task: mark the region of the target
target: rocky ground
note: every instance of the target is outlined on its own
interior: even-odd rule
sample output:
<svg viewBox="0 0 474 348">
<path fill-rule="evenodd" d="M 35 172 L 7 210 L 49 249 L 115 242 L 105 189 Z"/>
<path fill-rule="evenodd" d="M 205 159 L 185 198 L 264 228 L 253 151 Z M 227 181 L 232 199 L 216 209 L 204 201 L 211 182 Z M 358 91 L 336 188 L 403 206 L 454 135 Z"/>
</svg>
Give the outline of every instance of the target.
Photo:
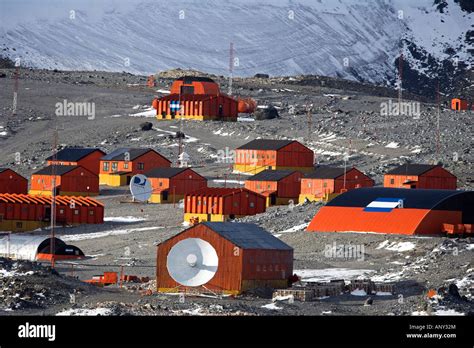
<svg viewBox="0 0 474 348">
<path fill-rule="evenodd" d="M 168 89 L 177 72 L 157 76 L 158 87 L 150 89 L 144 86 L 146 78 L 123 73 L 69 72 L 20 69 L 17 111 L 13 116 L 14 69 L 0 69 L 0 87 L 0 166 L 9 166 L 26 176 L 42 167 L 45 158 L 51 155 L 54 128 L 58 128 L 58 143 L 62 146 L 97 146 L 108 152 L 118 147 L 150 146 L 175 161 L 178 153 L 177 141 L 171 137 L 182 127 L 186 135 L 185 149 L 197 171 L 210 178 L 210 185 L 240 186 L 245 176 L 232 173 L 231 164 L 221 154 L 258 137 L 298 139 L 315 150 L 320 163 L 342 165 L 344 153 L 349 155 L 348 166 L 356 166 L 371 175 L 380 185 L 384 171 L 406 161 L 430 163 L 439 161 L 458 176 L 460 188 L 473 189 L 473 132 L 472 113 L 460 113 L 440 108 L 440 139 L 437 146 L 437 106 L 422 101 L 419 116 L 384 116 L 380 114 L 381 105 L 396 97 L 393 91 L 332 79 L 301 77 L 261 79 L 235 79 L 234 94 L 256 98 L 259 105 L 275 105 L 280 118 L 257 121 L 246 114 L 236 123 L 176 121 L 156 121 L 149 109 L 151 100 Z M 373 305 L 363 306 L 369 296 L 342 295 L 305 303 L 283 301 L 270 305 L 272 300 L 248 294 L 237 298 L 216 298 L 186 297 L 183 304 L 177 296 L 160 294 L 146 295 L 146 289 L 153 288 L 153 284 L 132 285 L 123 290 L 116 287 L 92 288 L 79 281 L 107 271 L 119 271 L 122 265 L 126 274 L 153 277 L 155 272 L 156 244 L 183 230 L 181 204 L 159 205 L 132 204 L 128 190 L 103 187 L 98 198 L 106 204 L 106 221 L 103 225 L 60 228 L 57 232 L 62 239 L 81 248 L 89 258 L 83 261 L 58 263 L 55 273 L 33 265 L 21 266 L 3 262 L 0 275 L 4 290 L 0 302 L 1 314 L 91 314 L 114 315 L 138 314 L 177 315 L 189 314 L 256 315 L 312 314 L 319 315 L 400 315 L 419 314 L 472 313 L 473 253 L 472 240 L 363 234 L 306 233 L 304 229 L 321 205 L 315 203 L 271 208 L 264 214 L 240 220 L 258 223 L 294 248 L 296 272 L 306 279 L 328 280 L 332 278 L 350 279 L 360 277 L 396 283 L 396 293 L 390 296 L 373 296 Z M 95 117 L 55 115 L 56 103 L 65 101 L 95 103 Z M 339 258 L 328 252 L 333 246 L 355 245 L 361 252 L 357 258 Z M 439 295 L 429 300 L 425 297 L 428 289 L 436 289 Z M 151 130 L 143 131 L 139 125 L 145 121 L 154 123 Z M 312 122 L 308 122 L 307 109 L 312 103 Z M 69 294 L 76 292 L 76 303 L 70 303 Z M 225 79 L 216 77 L 225 91 Z M 27 270 L 14 270 L 19 266 L 32 268 Z M 47 235 L 49 230 L 34 232 Z M 39 274 L 26 274 L 31 270 Z M 53 300 L 46 300 L 39 293 Z"/>
</svg>

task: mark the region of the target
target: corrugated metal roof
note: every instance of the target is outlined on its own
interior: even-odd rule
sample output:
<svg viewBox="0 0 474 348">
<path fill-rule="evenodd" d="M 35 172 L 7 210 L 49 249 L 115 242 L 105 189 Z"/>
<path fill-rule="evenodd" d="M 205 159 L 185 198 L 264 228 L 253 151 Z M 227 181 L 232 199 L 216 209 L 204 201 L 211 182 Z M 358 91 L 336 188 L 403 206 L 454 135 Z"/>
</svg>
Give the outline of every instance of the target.
<svg viewBox="0 0 474 348">
<path fill-rule="evenodd" d="M 101 160 L 108 160 L 125 161 L 125 154 L 128 152 L 130 156 L 130 161 L 132 161 L 150 151 L 154 151 L 169 162 L 171 162 L 156 151 L 152 149 L 148 148 L 119 148 L 107 155 L 102 157 Z"/>
<path fill-rule="evenodd" d="M 14 203 L 39 204 L 51 204 L 52 196 L 46 196 L 23 194 L 0 194 L 0 201 Z M 65 196 L 58 195 L 56 198 L 56 205 L 69 205 L 72 200 L 79 206 L 103 206 L 102 203 L 92 198 L 84 196 Z"/>
<path fill-rule="evenodd" d="M 144 174 L 146 177 L 153 178 L 170 178 L 190 168 L 182 168 L 168 167 L 164 167 L 162 168 L 155 168 L 151 170 Z"/>
<path fill-rule="evenodd" d="M 296 171 L 286 170 L 265 170 L 260 172 L 255 175 L 248 178 L 247 181 L 279 181 L 295 172 Z"/>
<path fill-rule="evenodd" d="M 215 83 L 215 81 L 210 78 L 206 77 L 194 76 L 184 76 L 179 78 L 178 78 L 174 81 L 182 81 L 186 84 L 190 84 L 193 82 L 211 82 Z"/>
<path fill-rule="evenodd" d="M 315 167 L 314 171 L 310 172 L 305 175 L 305 178 L 322 179 L 335 179 L 343 175 L 344 175 L 344 168 L 335 167 L 327 166 L 320 165 L 320 166 Z M 350 171 L 352 168 L 348 169 L 346 169 L 346 173 Z"/>
<path fill-rule="evenodd" d="M 54 156 L 54 155 L 47 158 L 46 160 L 54 160 L 54 157 L 56 157 L 55 160 L 60 161 L 65 161 L 76 162 L 90 154 L 96 151 L 102 152 L 105 156 L 105 152 L 97 148 L 65 148 L 60 151 Z"/>
<path fill-rule="evenodd" d="M 292 250 L 292 248 L 285 243 L 257 225 L 250 223 L 217 222 L 203 222 L 203 224 L 234 244 L 244 249 L 261 249 L 284 250 Z"/>
<path fill-rule="evenodd" d="M 462 199 L 468 199 L 472 201 L 474 198 L 474 191 L 446 190 L 422 189 L 385 188 L 379 187 L 374 187 L 372 188 L 360 188 L 348 191 L 336 197 L 327 203 L 327 206 L 356 207 L 365 207 L 376 199 L 383 198 L 392 198 L 403 199 L 403 207 L 417 209 L 432 209 L 434 208 L 446 210 L 458 210 L 462 209 L 461 205 Z M 462 198 L 459 196 L 467 196 Z"/>
<path fill-rule="evenodd" d="M 264 150 L 278 150 L 288 145 L 294 141 L 295 140 L 284 140 L 264 139 L 255 139 L 237 148 L 237 149 L 241 149 Z"/>
<path fill-rule="evenodd" d="M 80 167 L 81 166 L 77 166 L 57 165 L 50 165 L 48 166 L 43 168 L 38 171 L 33 173 L 33 174 L 44 175 L 52 175 L 53 173 L 53 166 L 55 175 L 63 175 L 75 169 Z"/>
<path fill-rule="evenodd" d="M 206 188 L 202 188 L 192 192 L 187 195 L 198 196 L 225 196 L 242 192 L 250 192 L 255 193 L 244 188 L 232 188 L 212 187 L 208 187 Z"/>
<path fill-rule="evenodd" d="M 411 164 L 407 163 L 393 169 L 387 172 L 386 174 L 397 175 L 420 175 L 434 168 L 438 167 L 437 165 L 421 164 Z"/>
</svg>

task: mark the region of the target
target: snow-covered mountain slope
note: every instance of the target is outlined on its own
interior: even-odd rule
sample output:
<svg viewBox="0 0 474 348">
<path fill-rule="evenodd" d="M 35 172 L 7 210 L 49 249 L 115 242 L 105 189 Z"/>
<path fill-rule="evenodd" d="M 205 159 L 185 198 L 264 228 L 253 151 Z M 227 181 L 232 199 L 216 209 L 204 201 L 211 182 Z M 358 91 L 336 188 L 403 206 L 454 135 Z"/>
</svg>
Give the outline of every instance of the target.
<svg viewBox="0 0 474 348">
<path fill-rule="evenodd" d="M 402 49 L 408 74 L 413 70 L 416 77 L 434 78 L 439 74 L 438 67 L 446 63 L 465 69 L 473 62 L 467 37 L 474 21 L 472 13 L 462 7 L 463 0 L 234 0 L 227 1 L 209 0 L 151 0 L 1 0 L 0 5 L 0 44 L 4 55 L 13 59 L 19 57 L 29 66 L 63 69 L 122 71 L 147 74 L 171 68 L 191 68 L 215 74 L 227 74 L 229 67 L 229 46 L 232 41 L 235 49 L 234 75 L 247 76 L 260 72 L 276 75 L 315 74 L 386 84 L 394 84 L 398 66 L 398 58 Z"/>
</svg>

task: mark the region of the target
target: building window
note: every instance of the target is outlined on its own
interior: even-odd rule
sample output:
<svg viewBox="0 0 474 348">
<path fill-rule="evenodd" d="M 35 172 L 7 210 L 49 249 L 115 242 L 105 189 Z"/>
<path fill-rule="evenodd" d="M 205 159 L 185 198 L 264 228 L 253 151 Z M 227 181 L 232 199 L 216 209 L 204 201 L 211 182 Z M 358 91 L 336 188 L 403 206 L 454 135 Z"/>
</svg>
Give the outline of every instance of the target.
<svg viewBox="0 0 474 348">
<path fill-rule="evenodd" d="M 271 187 L 271 185 L 269 183 L 267 186 L 267 189 L 270 189 Z"/>
<path fill-rule="evenodd" d="M 163 186 L 163 182 L 159 182 L 159 186 L 162 187 Z"/>
<path fill-rule="evenodd" d="M 145 168 L 144 163 L 138 163 L 138 170 L 144 170 Z"/>
<path fill-rule="evenodd" d="M 249 204 L 251 208 L 254 208 L 255 204 L 254 202 L 250 202 L 250 204 Z"/>
<path fill-rule="evenodd" d="M 259 272 L 260 272 L 260 265 L 256 265 L 256 271 Z"/>
<path fill-rule="evenodd" d="M 358 175 L 355 175 L 355 179 L 358 179 Z"/>
<path fill-rule="evenodd" d="M 79 215 L 79 210 L 75 209 L 74 211 L 74 215 Z"/>
<path fill-rule="evenodd" d="M 256 185 L 258 190 L 259 189 L 261 188 L 261 185 L 259 184 Z"/>
<path fill-rule="evenodd" d="M 103 162 L 103 171 L 107 172 L 108 170 L 109 172 L 109 162 Z"/>
<path fill-rule="evenodd" d="M 201 201 L 199 201 L 201 200 L 197 201 L 197 205 L 200 206 L 201 205 Z"/>
<path fill-rule="evenodd" d="M 308 187 L 311 188 L 312 186 L 311 182 L 308 182 Z"/>
<path fill-rule="evenodd" d="M 234 204 L 234 207 L 238 207 L 238 202 L 234 202 L 233 206 Z"/>
<path fill-rule="evenodd" d="M 41 179 L 39 179 L 37 181 L 39 185 L 41 183 Z"/>
<path fill-rule="evenodd" d="M 16 228 L 19 229 L 23 228 L 23 223 L 21 222 L 16 222 Z"/>
<path fill-rule="evenodd" d="M 390 180 L 390 184 L 394 185 L 392 184 L 394 184 L 394 180 L 392 177 Z"/>
<path fill-rule="evenodd" d="M 129 166 L 128 162 L 124 162 L 123 167 L 124 169 L 128 169 L 129 167 Z"/>
<path fill-rule="evenodd" d="M 93 216 L 94 214 L 94 210 L 89 210 L 89 215 Z"/>
<path fill-rule="evenodd" d="M 324 182 L 323 185 L 324 188 L 328 187 L 327 186 L 327 182 Z"/>
<path fill-rule="evenodd" d="M 118 162 L 112 162 L 112 167 L 111 165 L 112 172 L 116 172 L 118 169 Z"/>
<path fill-rule="evenodd" d="M 62 214 L 60 215 L 64 214 L 64 209 L 60 209 L 59 212 L 59 214 Z"/>
</svg>

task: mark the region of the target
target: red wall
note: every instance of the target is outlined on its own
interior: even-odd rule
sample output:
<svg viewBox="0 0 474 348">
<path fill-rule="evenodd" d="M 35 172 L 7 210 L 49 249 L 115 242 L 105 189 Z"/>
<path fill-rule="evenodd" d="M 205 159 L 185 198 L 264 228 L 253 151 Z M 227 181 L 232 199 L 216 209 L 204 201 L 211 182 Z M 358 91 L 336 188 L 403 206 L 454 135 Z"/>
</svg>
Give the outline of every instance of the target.
<svg viewBox="0 0 474 348">
<path fill-rule="evenodd" d="M 301 188 L 301 179 L 303 174 L 299 172 L 295 172 L 284 178 L 279 181 L 253 181 L 249 180 L 245 181 L 245 188 L 255 192 L 260 193 L 267 191 L 277 191 L 276 194 L 277 197 L 286 198 L 298 198 Z"/>
<path fill-rule="evenodd" d="M 277 166 L 292 167 L 313 167 L 314 161 L 314 152 L 301 144 L 295 141 L 277 151 Z"/>
<path fill-rule="evenodd" d="M 407 188 L 411 187 L 408 185 L 403 185 L 404 182 L 409 181 L 417 181 L 416 188 L 425 189 L 451 189 L 455 190 L 457 187 L 457 178 L 452 174 L 443 168 L 441 167 L 436 167 L 419 176 L 411 175 L 394 175 L 388 174 L 384 175 L 384 187 Z M 395 183 L 391 184 L 391 179 L 393 179 Z"/>
<path fill-rule="evenodd" d="M 201 188 L 207 187 L 207 179 L 198 174 L 191 169 L 187 169 L 180 173 L 169 179 L 167 178 L 155 178 L 151 177 L 149 178 L 154 192 L 158 192 L 169 189 L 169 193 L 172 194 L 184 195 L 185 194 L 190 193 Z M 160 187 L 160 183 L 162 184 Z"/>
<path fill-rule="evenodd" d="M 59 195 L 63 192 L 84 192 L 99 193 L 99 179 L 97 175 L 84 168 L 79 167 L 60 176 L 56 176 L 56 187 L 60 187 Z M 52 188 L 53 176 L 49 175 L 33 174 L 31 178 L 31 190 L 51 191 Z"/>
<path fill-rule="evenodd" d="M 0 193 L 11 193 L 26 194 L 28 190 L 28 180 L 22 176 L 10 169 L 6 169 L 6 170 L 0 173 Z"/>
</svg>

